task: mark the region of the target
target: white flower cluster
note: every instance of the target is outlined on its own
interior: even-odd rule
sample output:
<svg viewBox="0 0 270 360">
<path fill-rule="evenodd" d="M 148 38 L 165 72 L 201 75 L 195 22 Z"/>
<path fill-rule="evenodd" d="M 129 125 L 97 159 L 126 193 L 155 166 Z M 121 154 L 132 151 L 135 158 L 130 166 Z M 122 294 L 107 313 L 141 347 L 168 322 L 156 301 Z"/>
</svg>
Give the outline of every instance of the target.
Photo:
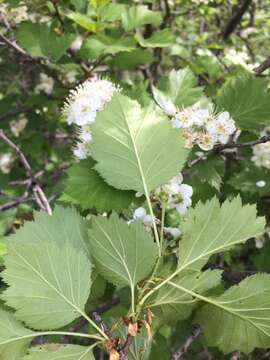
<svg viewBox="0 0 270 360">
<path fill-rule="evenodd" d="M 223 112 L 216 114 L 211 110 L 207 108 L 199 108 L 196 106 L 192 106 L 177 112 L 176 113 L 171 121 L 174 128 L 182 128 L 186 147 L 191 148 L 195 145 L 198 145 L 201 149 L 206 151 L 212 149 L 214 145 L 220 143 L 225 145 L 228 141 L 230 136 L 235 132 L 236 128 L 235 123 L 228 112 Z"/>
<path fill-rule="evenodd" d="M 15 25 L 19 23 L 28 19 L 27 7 L 24 5 L 20 3 L 18 7 L 14 8 L 10 8 L 8 4 L 6 3 L 2 3 L 4 4 L 0 4 L 0 21 L 7 21 L 13 25 Z"/>
<path fill-rule="evenodd" d="M 180 174 L 171 179 L 169 183 L 162 186 L 158 188 L 155 192 L 157 197 L 164 199 L 166 199 L 168 209 L 176 209 L 180 215 L 184 215 L 187 213 L 188 209 L 191 205 L 192 201 L 191 198 L 193 194 L 193 190 L 191 186 L 183 183 L 183 177 L 181 173 Z"/>
<path fill-rule="evenodd" d="M 12 164 L 14 160 L 13 155 L 10 153 L 5 153 L 1 155 L 0 156 L 0 170 L 5 174 L 9 173 L 12 167 Z"/>
<path fill-rule="evenodd" d="M 267 143 L 258 144 L 254 146 L 253 147 L 253 155 L 251 158 L 255 165 L 259 167 L 263 167 L 269 169 L 270 169 L 270 142 L 265 142 Z"/>
<path fill-rule="evenodd" d="M 146 210 L 144 207 L 140 207 L 136 209 L 135 210 L 133 214 L 133 219 L 131 222 L 138 219 L 142 221 L 148 231 L 150 231 L 151 228 L 153 224 L 153 220 L 151 215 L 146 213 L 148 212 Z"/>
<path fill-rule="evenodd" d="M 102 79 L 93 79 L 86 81 L 70 92 L 70 94 L 64 106 L 63 113 L 66 118 L 69 125 L 74 124 L 79 127 L 79 135 L 78 133 L 79 142 L 74 150 L 74 154 L 77 158 L 82 159 L 86 158 L 88 154 L 88 146 L 92 139 L 91 132 L 91 125 L 96 121 L 97 112 L 102 110 L 104 108 L 105 104 L 109 102 L 116 91 L 120 91 L 118 87 L 108 80 Z"/>
<path fill-rule="evenodd" d="M 54 86 L 54 80 L 53 78 L 48 76 L 48 75 L 44 73 L 40 73 L 40 82 L 35 88 L 35 92 L 38 93 L 44 92 L 45 93 L 48 95 L 49 95 L 52 93 Z"/>
</svg>

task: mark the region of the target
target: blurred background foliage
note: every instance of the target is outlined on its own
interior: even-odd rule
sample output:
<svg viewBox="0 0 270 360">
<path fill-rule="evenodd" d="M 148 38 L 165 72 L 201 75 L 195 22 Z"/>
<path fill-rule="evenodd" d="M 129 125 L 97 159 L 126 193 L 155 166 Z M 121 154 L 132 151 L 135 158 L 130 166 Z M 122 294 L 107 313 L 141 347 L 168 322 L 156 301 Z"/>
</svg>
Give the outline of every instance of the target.
<svg viewBox="0 0 270 360">
<path fill-rule="evenodd" d="M 74 143 L 74 129 L 68 127 L 61 115 L 61 109 L 69 90 L 89 77 L 101 76 L 110 78 L 121 85 L 130 97 L 138 99 L 142 106 L 150 106 L 152 101 L 151 90 L 153 85 L 162 86 L 162 77 L 174 69 L 188 68 L 194 75 L 183 80 L 204 88 L 206 94 L 214 99 L 223 91 L 222 100 L 226 96 L 223 84 L 238 74 L 252 73 L 252 87 L 237 88 L 236 96 L 244 97 L 252 91 L 259 101 L 269 89 L 270 43 L 270 2 L 266 0 L 190 0 L 168 1 L 50 0 L 0 1 L 0 127 L 23 152 L 31 165 L 32 170 L 52 204 L 57 202 L 65 186 L 67 170 L 74 162 L 72 151 Z M 194 187 L 193 201 L 205 200 L 215 195 L 222 200 L 239 193 L 245 202 L 257 202 L 260 214 L 265 214 L 269 221 L 270 199 L 270 169 L 255 166 L 251 159 L 253 149 L 247 147 L 237 150 L 233 149 L 223 153 L 211 152 L 207 160 L 196 161 L 202 155 L 192 150 L 189 163 L 184 172 L 186 182 Z M 0 140 L 0 257 L 5 253 L 4 236 L 14 231 L 26 219 L 31 219 L 33 210 L 36 206 L 30 191 L 30 181 L 17 155 Z M 213 266 L 232 268 L 244 276 L 257 270 L 270 271 L 270 249 L 269 230 L 263 236 L 229 254 L 213 259 Z M 152 360 L 169 359 L 170 349 L 176 349 L 191 332 L 191 322 L 181 322 L 174 327 L 164 326 L 160 329 L 150 357 Z M 237 359 L 241 357 L 225 357 L 213 349 L 207 349 L 200 337 L 185 354 L 185 359 Z M 266 124 L 257 122 L 241 130 L 241 142 L 253 140 L 260 136 Z M 269 352 L 256 351 L 247 358 L 242 355 L 241 359 L 270 359 Z M 102 281 L 96 285 L 100 292 L 100 297 L 106 298 L 105 286 Z M 105 316 L 115 318 L 119 310 L 116 306 Z M 168 225 L 173 225 L 174 213 L 167 220 Z M 266 186 L 260 187 L 255 184 L 263 180 Z"/>
</svg>

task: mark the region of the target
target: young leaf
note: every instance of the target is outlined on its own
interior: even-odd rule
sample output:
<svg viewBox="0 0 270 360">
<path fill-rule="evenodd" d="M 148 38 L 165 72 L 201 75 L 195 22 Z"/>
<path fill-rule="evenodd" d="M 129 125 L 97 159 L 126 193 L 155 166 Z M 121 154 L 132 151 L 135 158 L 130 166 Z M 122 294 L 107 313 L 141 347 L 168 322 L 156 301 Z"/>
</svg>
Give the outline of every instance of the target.
<svg viewBox="0 0 270 360">
<path fill-rule="evenodd" d="M 108 104 L 103 111 L 97 115 L 97 120 L 92 127 L 93 141 L 91 145 L 91 152 L 93 157 L 97 162 L 96 168 L 101 175 L 111 185 L 120 189 L 138 191 L 147 195 L 152 190 L 161 184 L 165 183 L 180 171 L 186 159 L 187 151 L 183 147 L 183 140 L 178 129 L 173 129 L 167 119 L 156 113 L 150 110 L 142 110 L 138 103 L 118 93 Z"/>
<path fill-rule="evenodd" d="M 179 269 L 183 269 L 190 268 L 198 270 L 205 264 L 211 255 L 228 250 L 234 245 L 242 243 L 250 238 L 255 237 L 263 233 L 266 220 L 262 217 L 256 217 L 256 205 L 246 205 L 242 206 L 240 196 L 231 201 L 226 200 L 220 207 L 217 197 L 203 204 L 199 202 L 194 209 L 190 209 L 186 220 L 182 226 L 184 236 L 180 242 L 179 255 Z"/>
<path fill-rule="evenodd" d="M 265 274 L 257 274 L 246 279 L 239 284 L 232 287 L 223 294 L 217 297 L 206 298 L 208 304 L 202 307 L 197 314 L 197 320 L 202 326 L 204 334 L 210 346 L 218 346 L 225 354 L 236 350 L 248 354 L 255 348 L 270 348 L 270 276 Z"/>
<path fill-rule="evenodd" d="M 167 284 L 162 287 L 150 298 L 146 304 L 146 308 L 151 308 L 151 311 L 165 322 L 183 320 L 189 317 L 194 309 L 198 305 L 198 300 L 189 294 L 174 287 L 169 284 Z M 208 270 L 204 272 L 187 272 L 178 276 L 173 279 L 173 282 L 189 289 L 199 294 L 203 294 L 219 285 L 221 280 L 221 270 Z"/>
<path fill-rule="evenodd" d="M 268 124 L 270 119 L 270 97 L 268 89 L 268 83 L 265 78 L 253 77 L 255 76 L 244 74 L 231 79 L 222 87 L 218 94 L 217 101 L 217 106 L 220 111 L 228 111 L 238 126 L 242 129 L 246 130 L 260 128 Z"/>
<path fill-rule="evenodd" d="M 131 37 L 121 38 L 111 38 L 107 36 L 103 35 L 104 36 L 98 35 L 100 36 L 92 36 L 85 40 L 81 49 L 80 50 L 79 55 L 83 58 L 87 58 L 96 59 L 101 56 L 106 55 L 114 55 L 121 52 L 130 52 L 137 48 L 135 46 L 135 41 Z"/>
<path fill-rule="evenodd" d="M 101 177 L 93 167 L 95 163 L 92 159 L 87 159 L 75 164 L 68 170 L 68 178 L 66 182 L 66 186 L 64 192 L 60 200 L 81 206 L 82 209 L 87 209 L 94 208 L 100 211 L 107 211 L 112 210 L 121 211 L 129 206 L 133 201 L 136 202 L 138 201 L 133 191 L 124 191 L 116 189 L 108 185 Z"/>
<path fill-rule="evenodd" d="M 196 78 L 192 72 L 187 68 L 176 71 L 177 70 L 172 70 L 168 76 L 161 78 L 158 85 L 158 89 L 156 89 L 156 95 L 154 91 L 155 98 L 158 104 L 162 107 L 162 102 L 166 102 L 171 101 L 175 105 L 179 107 L 184 107 L 192 105 L 196 102 L 199 101 L 203 94 L 203 89 L 197 86 L 197 82 Z"/>
<path fill-rule="evenodd" d="M 71 20 L 83 28 L 87 30 L 95 33 L 97 30 L 97 23 L 94 21 L 88 16 L 77 12 L 72 12 L 71 10 L 66 16 Z"/>
<path fill-rule="evenodd" d="M 47 344 L 40 347 L 34 347 L 29 350 L 28 354 L 21 360 L 65 360 L 63 359 L 72 360 L 95 360 L 92 350 L 92 346 L 88 347 L 76 345 L 51 344 L 50 344 Z"/>
<path fill-rule="evenodd" d="M 91 266 L 89 261 L 84 253 L 75 251 L 70 245 L 64 245 L 60 248 L 51 242 L 40 242 L 24 243 L 23 241 L 17 242 L 10 240 L 8 248 L 8 254 L 5 258 L 5 263 L 6 269 L 3 273 L 3 279 L 9 286 L 3 293 L 1 297 L 9 307 L 13 307 L 16 311 L 16 317 L 32 328 L 46 330 L 58 328 L 67 325 L 79 316 L 84 316 L 84 307 L 89 296 L 91 284 Z M 32 237 L 31 232 L 28 237 Z"/>
<path fill-rule="evenodd" d="M 34 336 L 34 332 L 30 330 L 25 328 L 20 322 L 16 320 L 12 314 L 4 310 L 0 309 L 0 321 L 1 325 L 0 330 L 0 356 L 1 360 L 19 360 L 25 352 L 31 341 Z"/>
<path fill-rule="evenodd" d="M 174 43 L 175 39 L 175 37 L 173 33 L 168 29 L 165 29 L 154 33 L 150 38 L 145 39 L 139 35 L 135 36 L 138 42 L 142 47 L 149 48 L 154 48 L 158 47 L 160 48 L 169 46 Z"/>
<path fill-rule="evenodd" d="M 160 25 L 162 21 L 161 13 L 157 11 L 155 11 L 149 10 L 147 6 L 143 5 L 134 5 L 136 6 L 126 7 L 125 11 L 122 14 L 122 23 L 125 30 L 125 31 L 129 31 L 141 26 L 148 24 L 152 24 L 156 26 Z"/>
<path fill-rule="evenodd" d="M 23 244 L 31 243 L 35 242 L 46 243 L 50 242 L 58 244 L 58 246 L 62 246 L 67 243 L 79 251 L 83 251 L 90 257 L 89 250 L 87 244 L 88 240 L 87 229 L 87 223 L 74 208 L 64 208 L 60 206 L 56 206 L 51 216 L 44 212 L 34 212 L 34 222 L 26 222 L 24 226 L 19 229 L 15 234 L 10 236 L 11 241 L 17 242 Z"/>
<path fill-rule="evenodd" d="M 125 221 L 120 219 L 114 212 L 109 219 L 102 216 L 99 216 L 93 219 L 93 225 L 89 232 L 91 252 L 96 266 L 98 270 L 103 276 L 107 280 L 117 285 L 124 286 L 129 286 L 133 292 L 136 285 L 141 280 L 147 277 L 155 264 L 157 253 L 156 247 L 151 236 L 146 231 L 141 222 L 135 222 L 128 225 Z"/>
</svg>

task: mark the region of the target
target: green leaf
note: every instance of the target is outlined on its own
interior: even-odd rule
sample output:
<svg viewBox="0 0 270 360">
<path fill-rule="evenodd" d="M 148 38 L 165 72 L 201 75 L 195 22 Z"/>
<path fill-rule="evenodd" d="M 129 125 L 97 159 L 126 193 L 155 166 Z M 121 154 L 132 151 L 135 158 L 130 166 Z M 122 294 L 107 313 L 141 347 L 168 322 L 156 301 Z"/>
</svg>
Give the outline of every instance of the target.
<svg viewBox="0 0 270 360">
<path fill-rule="evenodd" d="M 270 98 L 268 88 L 268 82 L 265 78 L 255 77 L 254 76 L 245 74 L 233 78 L 226 82 L 218 93 L 217 101 L 218 111 L 228 111 L 239 127 L 245 130 L 250 130 L 263 127 L 269 123 L 270 119 Z"/>
<path fill-rule="evenodd" d="M 129 52 L 118 53 L 110 63 L 111 65 L 121 69 L 133 69 L 140 65 L 143 65 L 151 63 L 154 59 L 152 52 L 148 50 L 140 49 L 136 49 L 136 50 Z"/>
<path fill-rule="evenodd" d="M 178 129 L 173 129 L 167 119 L 151 110 L 142 110 L 138 103 L 120 94 L 118 94 L 108 103 L 104 110 L 97 115 L 97 120 L 92 127 L 93 141 L 91 145 L 91 152 L 92 156 L 97 162 L 95 168 L 108 183 L 113 186 L 120 189 L 138 191 L 147 195 L 158 186 L 165 183 L 180 171 L 186 159 L 187 151 L 183 147 L 183 140 Z"/>
<path fill-rule="evenodd" d="M 155 11 L 149 10 L 147 6 L 143 5 L 134 5 L 136 6 L 126 7 L 124 12 L 122 14 L 122 23 L 125 30 L 125 31 L 129 31 L 141 26 L 148 24 L 151 24 L 155 26 L 159 26 L 160 25 L 162 21 L 162 17 L 160 12 L 159 11 Z"/>
<path fill-rule="evenodd" d="M 10 240 L 8 244 L 8 254 L 5 258 L 5 263 L 6 269 L 2 275 L 4 280 L 9 286 L 3 293 L 1 297 L 7 305 L 16 309 L 16 317 L 34 329 L 53 329 L 65 326 L 80 316 L 84 316 L 84 307 L 89 296 L 91 284 L 91 265 L 84 253 L 75 251 L 70 245 L 64 245 L 60 248 L 51 242 L 39 242 L 27 243 L 14 241 Z M 29 231 L 29 239 L 33 236 Z"/>
<path fill-rule="evenodd" d="M 179 253 L 179 270 L 190 268 L 198 270 L 206 263 L 211 255 L 229 250 L 235 245 L 243 243 L 250 238 L 255 237 L 263 233 L 265 224 L 265 217 L 256 217 L 256 205 L 246 205 L 242 206 L 240 196 L 231 201 L 227 200 L 220 206 L 218 199 L 214 198 L 204 204 L 199 202 L 194 209 L 189 210 L 186 220 L 182 225 L 183 237 L 180 242 Z"/>
<path fill-rule="evenodd" d="M 135 36 L 138 42 L 142 47 L 149 48 L 160 48 L 169 46 L 174 43 L 175 39 L 175 37 L 173 33 L 172 33 L 170 29 L 165 29 L 154 33 L 150 38 L 145 39 L 143 38 L 139 35 Z"/>
<path fill-rule="evenodd" d="M 107 211 L 112 210 L 121 211 L 129 207 L 132 202 L 137 202 L 138 198 L 135 197 L 135 193 L 132 191 L 128 191 L 118 190 L 108 185 L 93 168 L 95 162 L 91 159 L 87 159 L 75 164 L 68 170 L 68 178 L 66 182 L 66 186 L 64 191 L 64 195 L 60 198 L 60 200 L 79 205 L 84 209 L 96 208 L 99 211 Z"/>
<path fill-rule="evenodd" d="M 104 6 L 99 12 L 100 20 L 103 22 L 114 22 L 118 20 L 121 20 L 122 14 L 125 10 L 125 5 L 123 4 L 118 4 L 110 3 L 112 4 L 107 4 L 107 6 Z"/>
<path fill-rule="evenodd" d="M 141 280 L 147 277 L 155 264 L 157 253 L 156 247 L 150 234 L 146 232 L 142 223 L 138 221 L 128 225 L 125 221 L 120 219 L 114 212 L 109 219 L 102 216 L 98 216 L 92 220 L 92 227 L 89 232 L 91 252 L 96 266 L 101 275 L 106 279 L 114 284 L 121 286 L 129 286 L 133 291 L 137 283 Z"/>
<path fill-rule="evenodd" d="M 248 354 L 255 348 L 270 348 L 270 276 L 265 274 L 257 274 L 246 279 L 239 284 L 232 287 L 223 294 L 217 297 L 211 297 L 205 300 L 209 303 L 202 307 L 198 313 L 196 319 L 202 326 L 204 334 L 210 346 L 218 346 L 225 354 L 236 350 Z"/>
<path fill-rule="evenodd" d="M 225 172 L 225 161 L 223 157 L 219 155 L 215 154 L 209 154 L 205 160 L 203 159 L 196 164 L 192 166 L 191 171 L 192 177 L 195 176 L 203 182 L 206 182 L 217 190 L 219 191 L 222 183 L 222 177 L 224 176 Z"/>
<path fill-rule="evenodd" d="M 56 34 L 52 27 L 48 27 L 47 25 L 38 23 L 34 24 L 30 22 L 24 22 L 19 28 L 16 32 L 16 37 L 19 45 L 23 48 L 32 56 L 41 56 L 50 58 L 54 61 L 58 61 L 62 57 L 66 51 L 70 46 L 75 37 L 75 34 L 62 34 L 61 36 Z"/>
<path fill-rule="evenodd" d="M 121 52 L 129 52 L 135 49 L 135 40 L 129 37 L 125 38 L 113 38 L 103 35 L 98 36 L 92 36 L 86 40 L 83 44 L 82 48 L 80 50 L 79 55 L 84 58 L 96 59 L 101 56 L 106 55 L 114 55 Z"/>
<path fill-rule="evenodd" d="M 178 321 L 186 319 L 190 316 L 192 312 L 197 306 L 199 300 L 189 294 L 174 287 L 169 284 L 167 284 L 162 287 L 150 298 L 146 304 L 146 307 L 151 309 L 152 312 L 162 319 L 163 322 Z M 208 270 L 204 272 L 187 272 L 178 276 L 173 279 L 173 282 L 200 294 L 204 294 L 211 289 L 217 287 L 221 281 L 221 270 Z"/>
<path fill-rule="evenodd" d="M 19 360 L 25 352 L 31 341 L 34 336 L 34 332 L 30 330 L 25 328 L 20 322 L 16 320 L 12 314 L 4 310 L 0 309 L 0 321 L 1 325 L 0 330 L 0 356 L 1 360 Z"/>
<path fill-rule="evenodd" d="M 28 353 L 22 360 L 62 360 L 66 359 L 71 360 L 95 360 L 92 350 L 92 347 L 88 347 L 76 345 L 51 344 L 31 348 Z"/>
<path fill-rule="evenodd" d="M 163 322 L 184 320 L 188 318 L 197 306 L 199 300 L 189 294 L 174 287 L 169 284 L 166 284 L 159 289 L 151 299 L 146 303 L 146 307 L 151 309 L 151 310 L 157 317 L 161 318 Z M 193 272 L 187 271 L 187 272 L 177 276 L 173 280 L 173 282 L 191 290 L 199 294 L 203 294 L 219 285 L 221 281 L 221 270 L 208 270 L 204 272 Z"/>
<path fill-rule="evenodd" d="M 44 212 L 34 212 L 34 221 L 30 222 L 26 222 L 24 226 L 20 228 L 17 232 L 9 237 L 10 241 L 19 242 L 17 243 L 26 244 L 35 242 L 38 243 L 46 243 L 51 242 L 56 244 L 61 248 L 64 244 L 68 244 L 78 250 L 86 253 L 90 257 L 89 250 L 87 244 L 88 240 L 87 229 L 87 223 L 74 208 L 64 208 L 60 206 L 56 206 L 51 216 Z"/>
<path fill-rule="evenodd" d="M 83 28 L 89 31 L 94 33 L 97 32 L 97 23 L 90 18 L 89 16 L 75 12 L 69 12 L 66 16 L 71 20 Z"/>
<path fill-rule="evenodd" d="M 154 95 L 155 99 L 162 109 L 165 103 L 170 102 L 179 107 L 186 107 L 192 105 L 198 101 L 199 101 L 203 94 L 203 89 L 197 86 L 197 80 L 193 73 L 187 68 L 176 71 L 177 70 L 172 70 L 169 75 L 164 77 L 160 80 L 158 85 L 158 89 L 154 88 Z"/>
</svg>

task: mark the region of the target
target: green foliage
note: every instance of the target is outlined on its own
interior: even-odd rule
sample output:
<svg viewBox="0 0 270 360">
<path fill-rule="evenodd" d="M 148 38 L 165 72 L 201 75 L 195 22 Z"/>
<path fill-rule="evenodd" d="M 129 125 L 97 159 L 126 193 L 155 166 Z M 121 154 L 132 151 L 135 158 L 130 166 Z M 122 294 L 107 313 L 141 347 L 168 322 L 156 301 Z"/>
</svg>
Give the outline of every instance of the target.
<svg viewBox="0 0 270 360">
<path fill-rule="evenodd" d="M 250 277 L 243 281 L 238 285 L 232 287 L 223 294 L 217 297 L 212 297 L 207 300 L 208 304 L 201 308 L 197 316 L 197 320 L 201 323 L 207 340 L 211 346 L 218 346 L 224 353 L 228 353 L 237 349 L 247 354 L 251 352 L 255 347 L 268 348 L 270 340 L 269 327 L 270 316 L 269 311 L 269 289 L 270 279 L 268 275 L 264 274 L 259 274 Z"/>
<path fill-rule="evenodd" d="M 183 225 L 183 231 L 184 235 L 179 248 L 179 265 L 180 270 L 188 268 L 200 270 L 204 264 L 208 261 L 209 257 L 214 254 L 230 250 L 235 245 L 243 243 L 250 238 L 255 237 L 263 233 L 266 220 L 262 217 L 256 218 L 256 207 L 251 205 L 246 205 L 242 206 L 240 196 L 231 201 L 226 200 L 221 207 L 216 197 L 204 204 L 198 203 L 195 208 L 190 210 L 186 220 Z"/>
<path fill-rule="evenodd" d="M 8 254 L 5 258 L 5 266 L 7 268 L 3 274 L 3 279 L 9 286 L 2 295 L 2 299 L 6 302 L 7 305 L 16 309 L 16 317 L 32 328 L 45 330 L 58 328 L 68 324 L 84 313 L 84 308 L 90 292 L 91 284 L 91 267 L 87 258 L 82 252 L 77 252 L 69 245 L 64 245 L 60 248 L 52 243 L 38 243 L 36 242 L 22 243 L 11 241 L 8 247 Z"/>
<path fill-rule="evenodd" d="M 94 358 L 91 347 L 87 347 L 75 345 L 48 344 L 40 347 L 34 347 L 29 350 L 29 354 L 24 357 L 23 360 L 60 360 L 64 359 L 75 360 L 94 360 Z"/>
<path fill-rule="evenodd" d="M 268 124 L 270 120 L 270 94 L 269 96 L 267 81 L 263 78 L 255 78 L 254 76 L 245 74 L 231 79 L 222 87 L 218 94 L 217 101 L 218 109 L 222 111 L 226 110 L 230 112 L 231 115 L 241 129 L 245 130 L 260 129 Z"/>
<path fill-rule="evenodd" d="M 205 357 L 228 360 L 236 356 L 230 352 L 240 351 L 241 360 L 267 359 L 270 346 L 269 319 L 269 274 L 257 274 L 269 270 L 269 243 L 270 141 L 256 146 L 262 136 L 269 136 L 270 114 L 269 88 L 270 2 L 250 2 L 230 35 L 224 31 L 242 8 L 241 2 L 192 0 L 188 1 L 74 0 L 44 1 L 11 0 L 0 2 L 1 41 L 0 52 L 0 261 L 1 268 L 0 360 L 71 359 L 91 360 L 104 358 L 130 360 L 168 360 L 179 356 L 189 360 L 199 360 Z M 81 84 L 71 95 L 69 110 L 61 112 L 69 91 Z M 199 338 L 192 334 L 193 323 L 201 326 L 202 334 Z M 92 82 L 94 90 L 84 92 L 85 80 Z M 109 93 L 113 84 L 120 90 L 113 94 Z M 99 79 L 106 79 L 108 87 L 102 84 Z M 62 207 L 60 203 L 77 207 Z"/>
<path fill-rule="evenodd" d="M 119 189 L 138 191 L 147 195 L 152 190 L 158 186 L 166 182 L 180 171 L 186 159 L 187 152 L 183 147 L 183 142 L 180 133 L 177 129 L 172 129 L 166 119 L 150 110 L 142 110 L 139 104 L 120 94 L 114 96 L 112 100 L 100 114 L 98 114 L 96 123 L 93 126 L 93 135 L 94 141 L 91 146 L 92 156 L 97 162 L 95 168 L 109 184 Z M 180 155 L 175 157 L 174 154 Z"/>
<path fill-rule="evenodd" d="M 198 300 L 189 294 L 174 287 L 170 284 L 166 284 L 161 289 L 157 291 L 153 298 L 148 300 L 147 306 L 164 322 L 184 320 L 190 316 L 192 312 L 198 305 Z M 184 287 L 186 287 L 196 293 L 203 294 L 219 285 L 221 281 L 221 271 L 217 270 L 208 271 L 208 270 L 204 272 L 186 272 L 174 278 L 174 283 L 179 284 Z"/>
<path fill-rule="evenodd" d="M 92 226 L 89 234 L 91 251 L 96 267 L 103 277 L 117 285 L 124 286 L 129 286 L 133 292 L 136 284 L 148 276 L 152 269 L 155 263 L 157 254 L 156 247 L 151 236 L 147 233 L 142 224 L 137 221 L 129 225 L 118 217 L 114 212 L 109 219 L 100 216 L 92 220 Z"/>
<path fill-rule="evenodd" d="M 130 191 L 120 191 L 108 185 L 98 174 L 93 168 L 95 163 L 92 159 L 87 159 L 73 165 L 68 171 L 68 177 L 65 188 L 64 193 L 61 197 L 62 201 L 81 206 L 83 210 L 94 208 L 100 211 L 106 211 L 113 210 L 120 211 L 125 208 L 127 208 L 132 202 L 136 202 L 139 200 L 135 196 L 134 192 Z"/>
<path fill-rule="evenodd" d="M 1 359 L 6 360 L 16 360 L 21 359 L 21 356 L 25 351 L 29 345 L 34 335 L 33 331 L 24 328 L 22 324 L 17 321 L 12 314 L 1 309 L 0 310 L 1 327 L 0 332 L 0 353 Z"/>
</svg>

